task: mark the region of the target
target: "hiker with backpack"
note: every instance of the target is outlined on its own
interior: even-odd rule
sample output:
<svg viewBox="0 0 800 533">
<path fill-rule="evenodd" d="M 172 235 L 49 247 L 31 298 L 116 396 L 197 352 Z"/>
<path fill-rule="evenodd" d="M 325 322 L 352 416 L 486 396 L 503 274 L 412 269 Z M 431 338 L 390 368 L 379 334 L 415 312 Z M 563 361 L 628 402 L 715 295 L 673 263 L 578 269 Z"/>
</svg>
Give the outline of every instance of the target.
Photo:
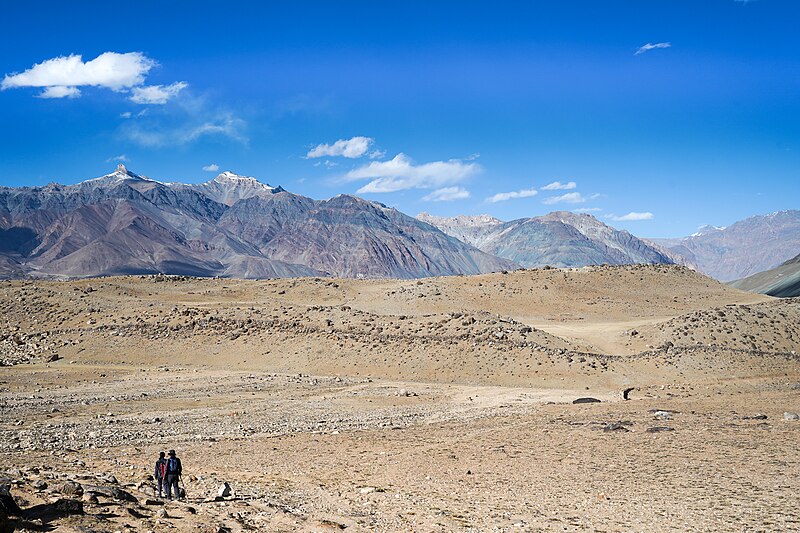
<svg viewBox="0 0 800 533">
<path fill-rule="evenodd" d="M 176 499 L 180 499 L 179 481 L 182 471 L 182 467 L 180 459 L 176 455 L 175 450 L 169 450 L 168 454 L 169 458 L 166 459 L 166 498 L 172 500 L 173 498 L 173 489 L 174 491 L 174 496 Z"/>
<path fill-rule="evenodd" d="M 165 484 L 167 461 L 165 458 L 165 454 L 162 450 L 159 455 L 159 459 L 155 462 L 155 468 L 154 477 L 157 483 L 158 489 L 158 496 L 159 498 L 163 497 L 163 491 Z"/>
</svg>

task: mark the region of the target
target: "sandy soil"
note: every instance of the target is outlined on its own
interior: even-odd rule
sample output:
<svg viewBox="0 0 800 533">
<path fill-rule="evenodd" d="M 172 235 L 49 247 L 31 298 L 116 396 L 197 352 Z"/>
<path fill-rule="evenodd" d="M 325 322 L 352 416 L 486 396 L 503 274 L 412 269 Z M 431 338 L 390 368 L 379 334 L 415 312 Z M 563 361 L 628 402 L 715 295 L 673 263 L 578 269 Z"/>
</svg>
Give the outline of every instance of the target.
<svg viewBox="0 0 800 533">
<path fill-rule="evenodd" d="M 246 281 L 145 277 L 112 278 L 65 282 L 4 282 L 0 359 L 15 366 L 0 367 L 0 472 L 23 511 L 23 517 L 1 518 L 5 529 L 79 531 L 294 531 L 542 531 L 800 530 L 800 516 L 793 502 L 800 485 L 800 423 L 783 414 L 800 412 L 800 303 L 739 292 L 683 268 L 655 266 L 522 271 L 506 274 L 407 281 L 305 280 Z M 149 474 L 158 451 L 175 447 L 184 461 L 187 500 L 168 503 L 153 497 Z M 83 514 L 66 511 L 59 498 L 82 502 Z M 221 483 L 229 482 L 233 495 L 214 500 Z M 82 484 L 83 494 L 65 494 L 68 480 Z M 572 404 L 579 397 L 595 397 L 600 403 Z"/>
</svg>

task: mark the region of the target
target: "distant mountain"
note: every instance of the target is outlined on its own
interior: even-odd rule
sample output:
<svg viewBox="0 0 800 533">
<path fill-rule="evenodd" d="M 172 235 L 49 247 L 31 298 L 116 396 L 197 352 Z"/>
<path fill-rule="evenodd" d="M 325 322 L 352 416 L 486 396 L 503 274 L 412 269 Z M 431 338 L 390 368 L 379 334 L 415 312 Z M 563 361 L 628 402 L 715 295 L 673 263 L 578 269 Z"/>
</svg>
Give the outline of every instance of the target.
<svg viewBox="0 0 800 533">
<path fill-rule="evenodd" d="M 732 286 L 740 289 L 778 297 L 795 297 L 800 296 L 800 255 L 799 255 L 785 262 L 779 266 L 773 269 L 755 274 L 746 278 L 729 283 Z"/>
<path fill-rule="evenodd" d="M 443 218 L 422 213 L 417 218 L 437 226 L 445 232 L 460 238 L 485 252 L 514 261 L 525 267 L 536 267 L 548 265 L 558 267 L 576 267 L 597 264 L 673 263 L 667 253 L 625 231 L 617 230 L 601 222 L 589 214 L 578 214 L 560 211 L 543 216 L 503 222 L 488 216 Z"/>
<path fill-rule="evenodd" d="M 443 233 L 435 228 L 382 205 L 346 195 L 320 202 L 226 171 L 207 183 L 193 185 L 160 182 L 133 173 L 120 164 L 114 173 L 73 185 L 17 188 L 0 187 L 0 277 L 72 277 L 156 273 L 255 278 L 321 275 L 410 278 L 433 275 L 472 274 L 514 268 L 514 263 L 490 256 Z"/>
<path fill-rule="evenodd" d="M 285 190 L 280 187 L 274 187 L 261 183 L 256 178 L 237 175 L 229 171 L 225 171 L 209 182 L 195 185 L 185 185 L 185 187 L 198 191 L 217 202 L 231 207 L 240 200 L 256 197 L 269 197 Z"/>
<path fill-rule="evenodd" d="M 489 215 L 482 215 L 472 216 L 460 215 L 453 217 L 437 217 L 424 212 L 417 215 L 417 219 L 432 225 L 438 228 L 449 235 L 455 237 L 464 242 L 477 246 L 484 236 L 491 233 L 493 227 L 502 224 L 502 221 Z"/>
<path fill-rule="evenodd" d="M 727 227 L 705 226 L 692 235 L 684 238 L 674 239 L 653 239 L 653 242 L 684 258 L 688 262 L 704 273 L 722 281 L 738 280 L 756 273 L 772 269 L 794 256 L 800 248 L 800 210 L 786 210 L 766 215 L 750 217 Z"/>
</svg>

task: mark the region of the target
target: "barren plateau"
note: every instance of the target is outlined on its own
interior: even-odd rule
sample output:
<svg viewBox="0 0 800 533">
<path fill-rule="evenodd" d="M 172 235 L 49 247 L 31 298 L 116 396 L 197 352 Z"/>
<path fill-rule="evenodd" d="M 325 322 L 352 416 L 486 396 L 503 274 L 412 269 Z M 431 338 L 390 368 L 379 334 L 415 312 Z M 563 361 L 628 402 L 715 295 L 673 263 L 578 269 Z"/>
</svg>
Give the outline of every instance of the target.
<svg viewBox="0 0 800 533">
<path fill-rule="evenodd" d="M 162 276 L 109 277 L 75 281 L 1 281 L 0 388 L 0 484 L 9 488 L 0 510 L 0 523 L 8 531 L 325 531 L 688 531 L 794 530 L 800 528 L 800 516 L 793 502 L 800 487 L 800 420 L 800 301 L 744 293 L 687 269 L 670 265 L 521 270 L 505 273 L 406 280 L 360 280 L 306 278 L 260 281 Z M 158 452 L 174 447 L 184 462 L 185 500 L 169 503 L 153 496 L 150 474 Z M 224 482 L 231 486 L 231 495 L 217 495 Z M 9 498 L 22 510 L 8 512 Z M 582 397 L 598 402 L 572 403 Z"/>
</svg>

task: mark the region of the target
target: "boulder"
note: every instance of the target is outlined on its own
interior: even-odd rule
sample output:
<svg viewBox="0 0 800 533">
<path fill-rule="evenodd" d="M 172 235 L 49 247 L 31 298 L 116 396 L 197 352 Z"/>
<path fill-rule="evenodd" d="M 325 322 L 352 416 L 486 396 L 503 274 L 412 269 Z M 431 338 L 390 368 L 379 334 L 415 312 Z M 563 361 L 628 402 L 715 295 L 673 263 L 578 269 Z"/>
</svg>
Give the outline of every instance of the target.
<svg viewBox="0 0 800 533">
<path fill-rule="evenodd" d="M 0 484 L 0 517 L 15 516 L 20 516 L 22 512 L 10 493 L 11 485 L 7 483 Z"/>
<path fill-rule="evenodd" d="M 68 514 L 84 514 L 83 502 L 79 500 L 64 498 L 60 498 L 52 504 L 52 508 L 59 513 Z"/>
<path fill-rule="evenodd" d="M 226 482 L 222 482 L 224 483 L 218 488 L 217 495 L 217 497 L 227 497 L 231 496 L 232 493 L 230 485 Z"/>
<path fill-rule="evenodd" d="M 591 397 L 582 397 L 576 399 L 571 403 L 576 404 L 598 403 L 602 402 L 601 401 L 601 400 Z"/>
<path fill-rule="evenodd" d="M 72 481 L 66 481 L 55 489 L 58 492 L 64 495 L 71 496 L 81 496 L 84 492 L 82 484 Z"/>
<path fill-rule="evenodd" d="M 791 421 L 793 421 L 800 420 L 800 416 L 798 413 L 790 412 L 785 412 L 784 415 L 784 420 Z"/>
</svg>

